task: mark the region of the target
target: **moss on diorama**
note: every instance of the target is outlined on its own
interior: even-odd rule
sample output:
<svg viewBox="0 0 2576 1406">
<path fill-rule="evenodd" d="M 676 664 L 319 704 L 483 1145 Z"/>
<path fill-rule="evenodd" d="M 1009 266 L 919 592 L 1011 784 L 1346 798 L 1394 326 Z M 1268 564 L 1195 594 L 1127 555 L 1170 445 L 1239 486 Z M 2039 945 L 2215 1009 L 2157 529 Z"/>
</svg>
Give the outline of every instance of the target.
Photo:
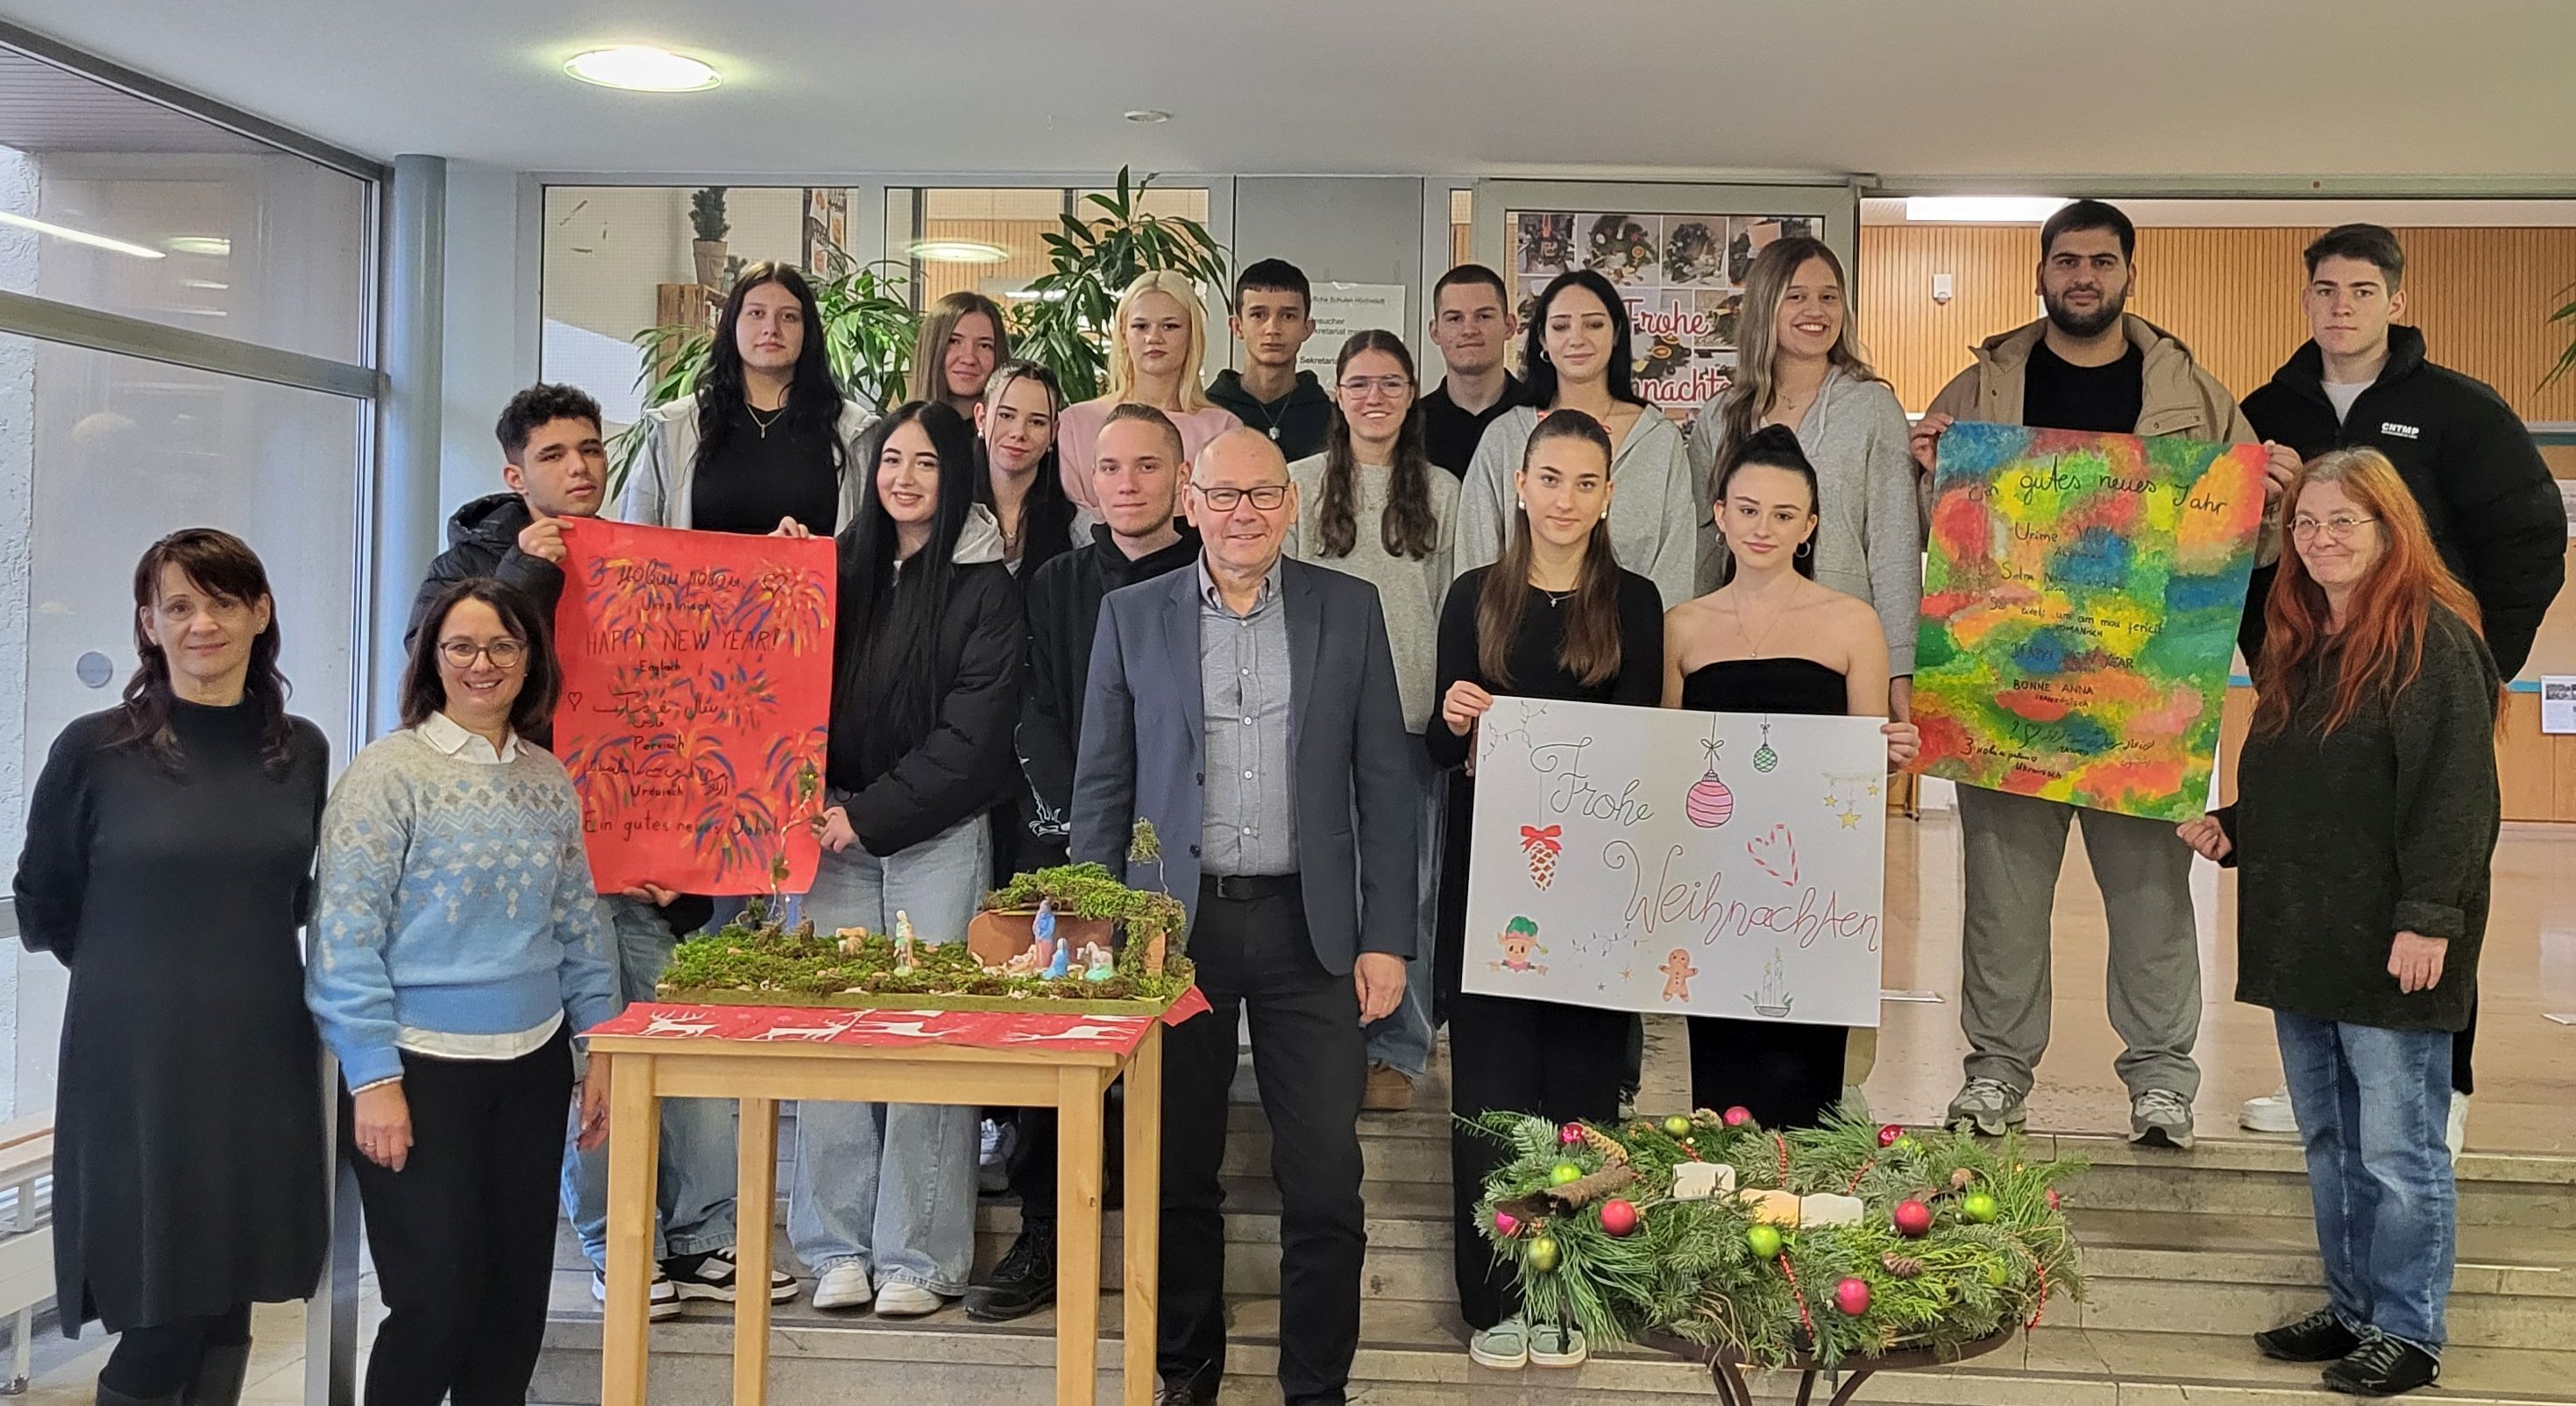
<svg viewBox="0 0 2576 1406">
<path fill-rule="evenodd" d="M 981 965 L 962 940 L 914 943 L 907 957 L 899 956 L 896 937 L 854 929 L 839 933 L 819 932 L 809 919 L 791 928 L 768 918 L 766 900 L 754 899 L 740 917 L 717 932 L 679 944 L 661 979 L 658 992 L 667 999 L 758 998 L 778 1004 L 851 1004 L 873 998 L 965 998 L 1042 1005 L 1065 1002 L 1095 1007 L 1107 1002 L 1167 1005 L 1193 984 L 1193 971 L 1186 959 L 1168 958 L 1160 974 L 1148 974 L 1141 967 L 1143 944 L 1133 940 L 1135 918 L 1123 911 L 1084 915 L 1128 921 L 1131 938 L 1118 955 L 1114 972 L 1102 981 L 1085 980 L 1079 966 L 1065 976 L 1019 975 Z M 1094 882 L 1095 876 L 1120 894 L 1131 893 L 1094 864 L 1022 875 L 1005 893 L 1033 880 L 1040 885 L 1034 898 L 1053 898 L 1075 912 L 1085 900 L 1099 906 L 1114 898 Z M 1074 887 L 1057 890 L 1042 876 L 1089 870 Z M 1149 925 L 1164 910 L 1149 903 L 1138 907 Z M 1179 904 L 1163 895 L 1145 895 L 1171 905 L 1175 927 Z"/>
</svg>

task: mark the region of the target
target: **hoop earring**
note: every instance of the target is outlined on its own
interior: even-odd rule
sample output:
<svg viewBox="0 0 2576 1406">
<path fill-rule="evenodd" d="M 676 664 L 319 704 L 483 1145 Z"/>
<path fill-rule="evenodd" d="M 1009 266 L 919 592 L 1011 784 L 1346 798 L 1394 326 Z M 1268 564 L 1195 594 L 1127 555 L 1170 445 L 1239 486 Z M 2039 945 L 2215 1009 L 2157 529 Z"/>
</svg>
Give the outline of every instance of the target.
<svg viewBox="0 0 2576 1406">
<path fill-rule="evenodd" d="M 1801 558 L 1812 556 L 1813 542 L 1812 538 L 1800 544 L 1794 555 Z"/>
</svg>

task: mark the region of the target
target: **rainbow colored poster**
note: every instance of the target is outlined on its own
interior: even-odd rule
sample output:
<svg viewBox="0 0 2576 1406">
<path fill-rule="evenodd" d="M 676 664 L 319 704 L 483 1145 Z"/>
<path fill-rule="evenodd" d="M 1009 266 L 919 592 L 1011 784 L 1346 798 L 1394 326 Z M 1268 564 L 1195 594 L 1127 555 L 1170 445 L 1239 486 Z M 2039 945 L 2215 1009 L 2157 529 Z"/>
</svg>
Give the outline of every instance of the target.
<svg viewBox="0 0 2576 1406">
<path fill-rule="evenodd" d="M 2220 733 L 2221 705 L 2263 512 L 2264 449 L 2194 441 L 1961 422 L 1942 435 L 1935 478 L 1912 707 L 1924 735 L 1919 770 L 1964 784 L 2178 822 L 2203 813 Z"/>
</svg>

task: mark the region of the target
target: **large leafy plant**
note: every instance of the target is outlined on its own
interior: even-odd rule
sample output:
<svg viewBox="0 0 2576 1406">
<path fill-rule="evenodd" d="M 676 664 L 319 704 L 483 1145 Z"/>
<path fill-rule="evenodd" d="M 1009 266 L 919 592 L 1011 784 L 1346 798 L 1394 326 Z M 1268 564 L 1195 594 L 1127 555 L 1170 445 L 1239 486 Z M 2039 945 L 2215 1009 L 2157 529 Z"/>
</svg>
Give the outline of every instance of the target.
<svg viewBox="0 0 2576 1406">
<path fill-rule="evenodd" d="M 847 391 L 882 409 L 906 399 L 910 362 L 923 318 L 905 293 L 910 271 L 893 260 L 857 266 L 844 256 L 838 260 L 849 272 L 814 284 L 830 371 Z M 645 406 L 657 407 L 695 392 L 710 361 L 713 333 L 700 325 L 676 324 L 647 328 L 632 339 L 645 354 L 637 382 Z M 652 425 L 641 419 L 621 433 L 614 448 L 611 497 L 619 493 Z"/>
<path fill-rule="evenodd" d="M 2540 383 L 2540 388 L 2545 389 L 2576 368 L 2576 340 L 2572 340 Z M 2553 312 L 2548 320 L 2554 324 L 2564 324 L 2572 331 L 2576 331 L 2576 300 L 2570 300 Z M 2571 284 L 2559 291 L 2562 297 L 2576 294 L 2576 284 Z"/>
<path fill-rule="evenodd" d="M 1227 252 L 1200 222 L 1185 217 L 1156 215 L 1142 208 L 1154 175 L 1135 178 L 1122 166 L 1114 192 L 1095 192 L 1082 201 L 1097 214 L 1060 216 L 1059 228 L 1043 236 L 1053 268 L 1031 283 L 1017 313 L 1017 353 L 1047 366 L 1057 374 L 1069 403 L 1095 398 L 1107 389 L 1108 348 L 1118 295 L 1138 276 L 1149 271 L 1176 270 L 1202 285 L 1221 286 L 1226 282 Z"/>
</svg>

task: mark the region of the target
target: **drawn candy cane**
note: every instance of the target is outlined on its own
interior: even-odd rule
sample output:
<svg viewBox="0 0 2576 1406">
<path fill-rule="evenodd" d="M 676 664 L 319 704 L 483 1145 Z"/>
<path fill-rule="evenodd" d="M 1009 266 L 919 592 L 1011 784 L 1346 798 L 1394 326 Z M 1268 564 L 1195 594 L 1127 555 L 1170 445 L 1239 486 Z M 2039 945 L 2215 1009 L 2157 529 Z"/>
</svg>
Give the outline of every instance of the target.
<svg viewBox="0 0 2576 1406">
<path fill-rule="evenodd" d="M 1748 854 L 1762 870 L 1789 887 L 1797 887 L 1799 870 L 1793 835 L 1786 823 L 1775 822 L 1766 834 L 1748 843 Z"/>
</svg>

